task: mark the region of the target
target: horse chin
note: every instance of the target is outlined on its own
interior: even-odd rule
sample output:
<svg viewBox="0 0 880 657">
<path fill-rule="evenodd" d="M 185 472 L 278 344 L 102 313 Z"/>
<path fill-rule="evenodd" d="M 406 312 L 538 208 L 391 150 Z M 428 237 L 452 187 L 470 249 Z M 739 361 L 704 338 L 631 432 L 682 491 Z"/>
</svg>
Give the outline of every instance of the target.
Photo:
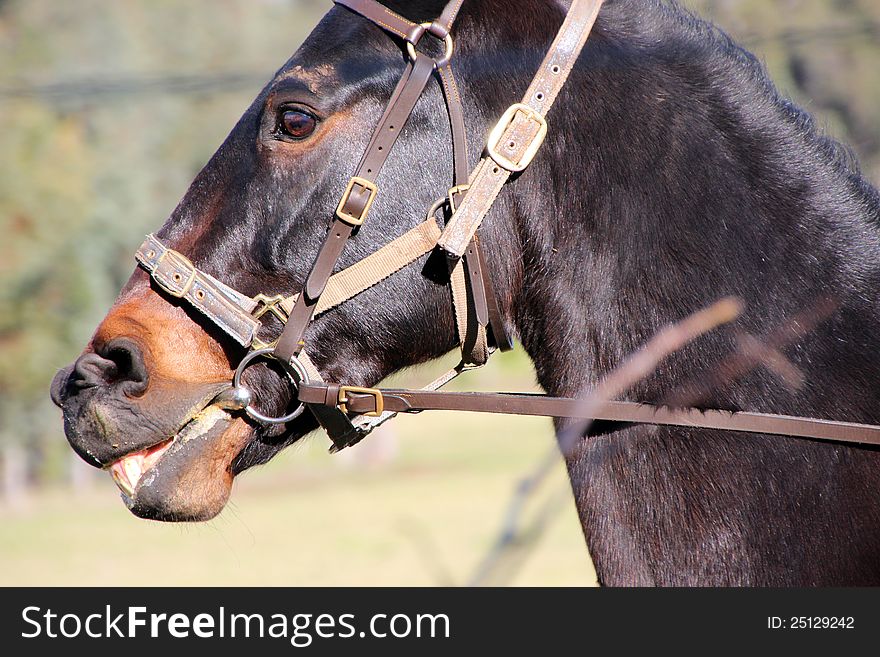
<svg viewBox="0 0 880 657">
<path fill-rule="evenodd" d="M 233 481 L 232 464 L 235 458 L 253 436 L 253 428 L 243 420 L 216 406 L 209 406 L 194 417 L 172 438 L 147 449 L 127 455 L 108 466 L 110 473 L 122 493 L 122 499 L 133 514 L 141 518 L 169 522 L 189 522 L 210 520 L 222 511 L 230 495 Z"/>
</svg>

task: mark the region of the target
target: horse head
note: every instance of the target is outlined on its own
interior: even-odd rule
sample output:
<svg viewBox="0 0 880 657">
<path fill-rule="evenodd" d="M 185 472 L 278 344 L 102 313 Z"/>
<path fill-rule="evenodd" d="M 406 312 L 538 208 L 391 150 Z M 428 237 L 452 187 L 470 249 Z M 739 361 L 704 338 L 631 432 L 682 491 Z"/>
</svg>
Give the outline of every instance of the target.
<svg viewBox="0 0 880 657">
<path fill-rule="evenodd" d="M 326 232 L 337 203 L 368 143 L 408 57 L 402 43 L 344 7 L 335 7 L 250 106 L 155 237 L 207 273 L 245 295 L 290 295 L 301 289 Z M 130 511 L 141 517 L 164 520 L 203 520 L 218 514 L 228 498 L 235 475 L 265 461 L 318 426 L 308 412 L 288 425 L 268 427 L 218 407 L 213 400 L 227 387 L 246 351 L 196 311 L 157 285 L 144 270 L 136 269 L 77 361 L 57 374 L 52 386 L 52 397 L 63 410 L 66 435 L 74 450 L 91 465 L 115 470 Z M 370 386 L 394 371 L 443 355 L 456 345 L 455 321 L 444 267 L 428 256 L 313 321 L 306 335 L 309 355 L 324 378 Z M 339 262 L 340 270 L 358 261 L 424 220 L 426 209 L 451 186 L 452 158 L 449 126 L 440 85 L 431 83 L 417 105 L 381 173 L 378 195 L 367 222 L 349 243 Z M 488 62 L 485 52 L 526 50 L 525 61 L 541 55 L 533 31 L 542 30 L 549 39 L 562 17 L 562 8 L 547 6 L 522 29 L 498 25 L 498 3 L 469 3 L 456 27 L 457 61 L 463 78 L 480 75 L 482 87 L 468 85 L 465 98 L 470 134 L 482 136 L 507 101 L 491 91 L 486 78 L 499 61 Z M 281 414 L 291 402 L 290 390 L 269 366 L 249 368 L 246 377 L 263 413 Z M 411 20 L 424 21 L 438 16 L 442 2 L 387 3 Z M 512 294 L 504 266 L 495 271 L 509 307 Z M 498 247 L 516 239 L 509 227 L 496 226 Z M 281 327 L 265 326 L 267 339 Z M 506 32 L 504 49 L 498 41 Z"/>
</svg>

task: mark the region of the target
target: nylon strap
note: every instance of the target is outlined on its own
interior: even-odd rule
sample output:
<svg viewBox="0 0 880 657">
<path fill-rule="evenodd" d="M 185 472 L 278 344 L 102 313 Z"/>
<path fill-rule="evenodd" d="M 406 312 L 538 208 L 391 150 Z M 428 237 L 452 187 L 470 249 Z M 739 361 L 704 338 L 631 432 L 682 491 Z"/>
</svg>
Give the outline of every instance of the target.
<svg viewBox="0 0 880 657">
<path fill-rule="evenodd" d="M 430 251 L 439 231 L 433 217 L 351 268 L 331 277 L 344 243 L 357 225 L 345 217 L 364 217 L 375 194 L 372 185 L 431 74 L 434 61 L 418 54 L 398 85 L 358 169 L 362 189 L 350 185 L 305 286 L 304 294 L 280 302 L 283 310 L 293 313 L 281 337 L 289 336 L 292 323 L 299 338 L 291 358 L 298 358 L 309 375 L 310 382 L 300 384 L 296 399 L 309 406 L 334 441 L 334 451 L 353 444 L 399 412 L 416 413 L 431 409 L 578 418 L 778 435 L 848 443 L 880 445 L 880 426 L 771 414 L 661 407 L 631 402 L 611 401 L 588 407 L 579 399 L 508 393 L 450 393 L 437 390 L 470 367 L 462 363 L 421 390 L 386 390 L 355 388 L 326 383 L 302 347 L 301 336 L 314 313 L 326 311 L 374 285 Z M 471 334 L 473 326 L 494 325 L 493 304 L 486 302 L 486 292 L 494 299 L 475 237 L 477 227 L 510 174 L 528 166 L 547 129 L 543 118 L 561 89 L 595 21 L 602 0 L 576 0 L 523 104 L 510 109 L 490 140 L 488 157 L 480 163 L 460 206 L 441 237 L 450 253 L 466 256 L 451 273 L 457 309 L 467 305 L 467 320 L 456 310 L 459 334 Z M 163 291 L 192 305 L 245 347 L 251 346 L 260 324 L 254 315 L 267 301 L 248 298 L 196 268 L 190 260 L 149 235 L 136 254 L 139 263 Z M 461 104 L 449 64 L 440 71 L 447 99 L 455 147 L 456 182 L 460 181 L 466 162 L 466 144 Z M 413 25 L 372 0 L 336 0 L 341 4 L 383 21 L 380 25 L 406 39 Z M 448 31 L 461 5 L 461 0 L 450 1 L 440 22 Z M 469 287 L 472 296 L 464 302 L 462 290 Z M 346 413 L 358 416 L 353 423 Z M 362 417 L 377 412 L 376 418 Z"/>
<path fill-rule="evenodd" d="M 334 219 L 305 284 L 303 293 L 298 298 L 274 351 L 275 356 L 283 363 L 290 362 L 304 346 L 303 338 L 322 294 L 346 243 L 357 226 L 341 217 L 345 214 L 366 216 L 373 194 L 366 188 L 358 192 L 350 185 L 348 195 L 340 205 L 340 211 Z M 393 110 L 389 111 L 376 129 L 371 147 L 367 151 L 352 181 L 361 180 L 374 184 L 394 145 L 433 72 L 433 60 L 419 53 L 398 87 L 400 91 L 393 105 Z"/>
<path fill-rule="evenodd" d="M 251 347 L 261 324 L 254 314 L 260 307 L 260 302 L 240 293 L 194 266 L 190 260 L 178 252 L 168 248 L 153 235 L 149 235 L 135 254 L 139 264 L 170 295 L 183 300 L 207 317 L 226 333 L 244 347 Z M 437 223 L 433 219 L 422 223 L 351 267 L 333 275 L 327 284 L 326 291 L 316 309 L 316 314 L 321 314 L 345 302 L 397 272 L 432 250 L 440 233 Z M 289 314 L 297 299 L 297 295 L 284 299 L 279 305 L 285 314 Z"/>
<path fill-rule="evenodd" d="M 154 235 L 149 235 L 139 249 L 136 255 L 138 261 L 157 283 L 171 295 L 184 300 L 208 317 L 219 327 L 245 347 L 250 347 L 261 324 L 252 314 L 261 306 L 257 301 L 238 292 L 195 267 L 190 260 L 178 252 L 167 248 Z M 327 285 L 327 293 L 323 296 L 316 312 L 324 312 L 377 284 L 433 249 L 440 231 L 435 220 L 431 219 L 420 224 L 367 258 L 331 278 Z M 334 452 L 357 443 L 383 422 L 377 422 L 370 418 L 360 418 L 354 423 L 338 409 L 321 404 L 308 404 L 310 410 L 327 433 L 333 443 Z M 304 349 L 297 357 L 313 382 L 323 382 L 323 377 Z M 287 314 L 297 298 L 292 296 L 280 304 L 283 311 Z"/>
<path fill-rule="evenodd" d="M 455 311 L 463 362 L 478 364 L 485 364 L 488 353 L 488 329 L 490 325 L 490 317 L 494 317 L 499 325 L 493 328 L 493 333 L 503 336 L 498 342 L 507 349 L 510 341 L 500 320 L 497 301 L 493 296 L 490 300 L 487 290 L 491 290 L 491 284 L 486 281 L 486 273 L 481 270 L 482 258 L 477 245 L 465 254 L 465 270 L 469 273 L 463 293 L 460 287 L 453 287 L 453 306 Z M 453 146 L 454 176 L 456 192 L 450 195 L 450 203 L 457 203 L 464 197 L 470 169 L 467 150 L 467 139 L 461 98 L 450 61 L 437 68 L 449 115 Z M 417 26 L 373 0 L 344 0 L 339 3 L 389 31 L 408 40 Z M 464 0 L 451 0 L 446 6 L 440 18 L 433 23 L 440 27 L 441 33 L 448 34 Z M 396 98 L 392 98 L 385 115 L 396 104 Z"/>
<path fill-rule="evenodd" d="M 367 257 L 330 278 L 315 310 L 315 316 L 323 314 L 377 284 L 431 251 L 435 246 L 441 231 L 433 218 L 422 223 Z M 282 302 L 281 307 L 288 315 L 295 305 L 298 295 L 294 295 Z"/>
<path fill-rule="evenodd" d="M 512 174 L 527 166 L 546 133 L 547 126 L 545 117 L 565 83 L 579 56 L 596 20 L 603 0 L 574 0 L 559 32 L 520 105 L 512 106 L 495 131 L 488 148 L 489 155 L 483 158 L 475 170 L 468 194 L 452 217 L 437 244 L 451 256 L 461 257 L 501 190 Z"/>
</svg>

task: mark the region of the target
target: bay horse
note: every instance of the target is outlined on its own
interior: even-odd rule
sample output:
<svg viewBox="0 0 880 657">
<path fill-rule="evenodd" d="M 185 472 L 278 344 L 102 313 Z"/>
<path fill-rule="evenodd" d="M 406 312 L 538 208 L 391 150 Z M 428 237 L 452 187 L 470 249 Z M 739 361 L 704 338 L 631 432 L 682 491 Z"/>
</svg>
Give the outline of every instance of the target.
<svg viewBox="0 0 880 657">
<path fill-rule="evenodd" d="M 879 422 L 880 324 L 880 199 L 846 148 L 820 133 L 808 115 L 780 95 L 757 60 L 717 29 L 668 0 L 607 0 L 575 71 L 548 117 L 552 128 L 537 159 L 501 196 L 479 233 L 505 324 L 532 357 L 540 384 L 554 396 L 581 396 L 664 326 L 728 294 L 743 299 L 747 312 L 733 325 L 713 332 L 672 356 L 625 398 L 659 404 L 701 372 L 711 372 L 745 335 L 767 336 L 823 297 L 835 300 L 836 311 L 780 348 L 804 382 L 793 387 L 768 369 L 759 368 L 700 399 L 707 407 L 780 413 L 870 423 Z M 565 459 L 583 530 L 602 585 L 880 585 L 880 456 L 874 448 L 698 429 L 608 424 L 596 426 Z M 214 277 L 249 295 L 300 290 L 339 198 L 404 65 L 404 49 L 381 30 L 342 7 L 334 7 L 253 102 L 156 236 Z M 62 409 L 68 441 L 87 462 L 105 468 L 129 455 L 136 487 L 123 499 L 140 518 L 194 522 L 214 517 L 226 504 L 234 476 L 267 460 L 317 427 L 309 413 L 284 426 L 266 427 L 229 412 L 202 434 L 188 435 L 185 427 L 228 382 L 246 351 L 136 270 L 77 361 L 54 377 L 51 396 Z M 368 386 L 403 368 L 436 358 L 455 347 L 455 321 L 446 284 L 429 275 L 430 256 L 315 320 L 307 335 L 311 358 L 325 379 Z M 530 79 L 566 13 L 566 0 L 465 0 L 456 28 L 456 68 L 475 163 L 486 133 Z M 410 228 L 447 186 L 452 165 L 449 128 L 440 87 L 432 84 L 419 102 L 381 176 L 382 189 L 368 221 L 344 251 L 338 267 L 348 267 Z M 253 386 L 271 413 L 285 410 L 291 394 L 268 370 L 254 374 Z M 444 6 L 439 0 L 388 0 L 384 4 L 413 21 L 432 20 Z"/>
</svg>

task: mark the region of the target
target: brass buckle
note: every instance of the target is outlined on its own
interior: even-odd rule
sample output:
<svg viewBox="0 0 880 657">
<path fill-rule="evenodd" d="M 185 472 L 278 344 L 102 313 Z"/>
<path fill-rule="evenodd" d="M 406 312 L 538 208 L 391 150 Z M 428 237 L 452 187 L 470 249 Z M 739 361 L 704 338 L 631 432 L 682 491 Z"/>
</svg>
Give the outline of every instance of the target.
<svg viewBox="0 0 880 657">
<path fill-rule="evenodd" d="M 359 226 L 363 224 L 376 197 L 378 190 L 377 186 L 370 181 L 359 177 L 353 177 L 349 182 L 336 211 L 336 215 L 343 221 L 354 227 Z M 359 217 L 344 211 L 344 210 L 356 185 L 361 187 L 370 192 L 370 196 Z"/>
<path fill-rule="evenodd" d="M 277 295 L 271 297 L 263 294 L 259 294 L 252 298 L 257 303 L 262 305 L 251 314 L 254 319 L 259 320 L 268 313 L 274 315 L 285 326 L 288 320 L 288 316 L 281 306 L 285 299 L 283 295 Z M 278 342 L 276 340 L 270 343 L 266 343 L 260 340 L 254 335 L 252 346 L 256 350 L 261 350 L 273 347 Z"/>
<path fill-rule="evenodd" d="M 167 248 L 159 257 L 154 268 L 154 272 L 158 270 L 160 266 L 167 256 L 171 256 L 172 260 L 176 260 L 176 265 L 188 268 L 190 272 L 186 283 L 182 284 L 181 289 L 179 292 L 162 282 L 158 276 L 153 275 L 153 279 L 166 293 L 175 298 L 183 299 L 191 289 L 196 279 L 197 271 L 194 265 L 187 257 L 180 253 Z M 181 284 L 183 277 L 179 272 L 174 272 L 171 276 L 174 283 Z"/>
<path fill-rule="evenodd" d="M 530 165 L 547 135 L 548 128 L 546 120 L 541 113 L 522 103 L 518 103 L 511 106 L 504 114 L 490 134 L 487 146 L 487 153 L 493 161 L 503 168 L 513 173 L 522 171 Z M 507 129 L 513 122 L 518 113 L 523 113 L 527 119 L 533 121 L 539 125 L 538 131 L 519 160 L 515 162 L 499 152 L 499 145 Z"/>
<path fill-rule="evenodd" d="M 455 196 L 458 194 L 462 194 L 470 189 L 470 184 L 464 184 L 455 186 L 449 189 L 448 193 L 448 197 L 450 208 L 451 213 L 454 215 L 457 210 L 457 206 L 455 200 Z"/>
<path fill-rule="evenodd" d="M 347 396 L 350 393 L 354 393 L 371 395 L 375 401 L 375 410 L 364 414 L 370 417 L 380 417 L 384 411 L 384 400 L 381 391 L 377 389 L 351 386 L 340 386 L 337 398 L 337 407 L 344 413 L 348 413 L 347 404 L 349 400 Z"/>
</svg>

